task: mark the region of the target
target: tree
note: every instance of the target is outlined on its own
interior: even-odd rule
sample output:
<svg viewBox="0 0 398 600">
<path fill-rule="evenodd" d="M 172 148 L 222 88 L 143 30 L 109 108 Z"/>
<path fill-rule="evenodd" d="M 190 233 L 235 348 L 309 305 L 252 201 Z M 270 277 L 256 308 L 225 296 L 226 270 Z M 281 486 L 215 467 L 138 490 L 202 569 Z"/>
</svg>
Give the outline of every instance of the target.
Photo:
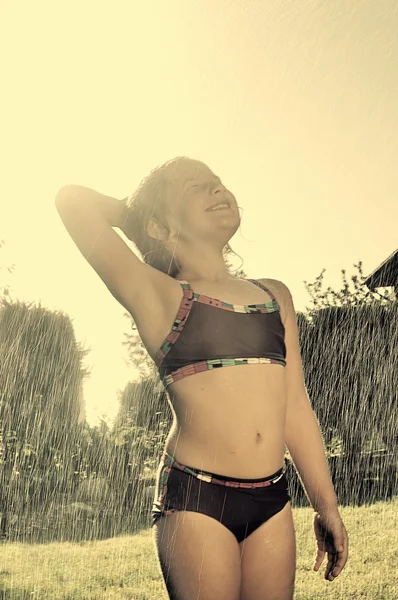
<svg viewBox="0 0 398 600">
<path fill-rule="evenodd" d="M 343 285 L 341 290 L 322 290 L 324 269 L 313 284 L 304 282 L 312 300 L 312 306 L 306 308 L 307 314 L 298 314 L 298 321 L 303 365 L 310 398 L 320 423 L 326 445 L 339 438 L 345 457 L 343 469 L 361 474 L 361 462 L 368 447 L 384 448 L 386 452 L 396 453 L 397 399 L 397 362 L 396 347 L 398 342 L 396 325 L 398 306 L 395 296 L 386 291 L 382 294 L 369 291 L 365 285 L 361 262 L 356 267 L 360 273 L 351 277 L 354 290 L 350 289 L 345 270 L 342 270 Z"/>
<path fill-rule="evenodd" d="M 381 304 L 385 304 L 395 300 L 395 297 L 387 290 L 382 294 L 378 292 L 373 292 L 368 289 L 364 282 L 366 278 L 363 273 L 362 268 L 362 261 L 353 265 L 359 270 L 359 275 L 350 276 L 355 288 L 351 291 L 346 275 L 346 270 L 342 268 L 341 272 L 343 281 L 342 289 L 338 291 L 333 290 L 330 286 L 324 291 L 321 289 L 323 284 L 323 277 L 326 270 L 324 268 L 313 284 L 303 281 L 312 301 L 312 306 L 304 308 L 310 317 L 320 309 L 333 306 L 357 306 L 361 304 L 378 302 Z"/>
</svg>

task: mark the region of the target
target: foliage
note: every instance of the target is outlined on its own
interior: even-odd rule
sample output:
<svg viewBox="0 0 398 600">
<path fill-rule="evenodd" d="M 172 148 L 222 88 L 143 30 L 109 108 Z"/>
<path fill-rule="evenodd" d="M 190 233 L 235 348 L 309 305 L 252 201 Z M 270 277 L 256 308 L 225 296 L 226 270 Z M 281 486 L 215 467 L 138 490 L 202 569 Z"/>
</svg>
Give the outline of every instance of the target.
<svg viewBox="0 0 398 600">
<path fill-rule="evenodd" d="M 333 290 L 330 286 L 324 291 L 322 290 L 323 278 L 326 269 L 323 269 L 320 275 L 316 278 L 315 282 L 310 284 L 304 280 L 305 287 L 311 298 L 313 304 L 305 309 L 310 317 L 320 309 L 335 306 L 358 306 L 365 303 L 372 303 L 376 302 L 382 305 L 390 302 L 394 300 L 390 292 L 386 291 L 382 294 L 378 292 L 373 292 L 369 290 L 365 284 L 366 276 L 364 276 L 362 268 L 362 260 L 353 266 L 358 269 L 359 275 L 354 275 L 350 277 L 353 284 L 353 289 L 350 289 L 350 285 L 347 280 L 345 268 L 341 270 L 343 285 L 340 291 Z"/>
<path fill-rule="evenodd" d="M 326 447 L 331 454 L 344 455 L 345 460 L 331 462 L 337 482 L 346 481 L 349 471 L 354 479 L 357 472 L 363 476 L 345 487 L 354 499 L 364 481 L 363 474 L 368 473 L 372 466 L 378 464 L 379 478 L 383 480 L 385 490 L 396 489 L 397 448 L 396 443 L 396 433 L 398 424 L 397 381 L 397 356 L 398 332 L 396 325 L 398 314 L 398 304 L 393 296 L 387 291 L 383 293 L 371 292 L 365 286 L 361 263 L 353 266 L 358 268 L 359 276 L 351 276 L 355 290 L 350 290 L 344 269 L 342 290 L 336 291 L 329 288 L 324 293 L 322 289 L 323 271 L 313 284 L 305 283 L 313 302 L 306 314 L 298 313 L 298 325 L 304 374 L 311 403 L 319 421 Z"/>
</svg>

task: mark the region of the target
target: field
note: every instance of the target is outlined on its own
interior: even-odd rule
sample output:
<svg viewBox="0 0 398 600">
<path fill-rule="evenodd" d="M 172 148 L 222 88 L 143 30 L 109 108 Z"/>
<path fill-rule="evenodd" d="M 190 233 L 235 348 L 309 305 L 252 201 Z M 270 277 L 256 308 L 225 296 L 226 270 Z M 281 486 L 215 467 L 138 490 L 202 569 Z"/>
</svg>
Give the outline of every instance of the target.
<svg viewBox="0 0 398 600">
<path fill-rule="evenodd" d="M 135 535 L 126 535 L 96 542 L 76 543 L 26 544 L 5 542 L 0 547 L 0 600 L 128 600 L 168 600 L 156 557 L 151 529 L 144 529 Z M 297 543 L 297 567 L 295 600 L 354 600 L 358 599 L 377 600 L 396 600 L 398 596 L 398 575 L 397 566 L 398 544 L 398 498 L 393 501 L 358 507 L 340 507 L 340 512 L 348 532 L 350 545 L 348 562 L 341 575 L 332 584 L 323 578 L 326 565 L 326 558 L 318 574 L 312 570 L 316 549 L 315 537 L 313 531 L 313 511 L 309 508 L 293 508 Z"/>
</svg>

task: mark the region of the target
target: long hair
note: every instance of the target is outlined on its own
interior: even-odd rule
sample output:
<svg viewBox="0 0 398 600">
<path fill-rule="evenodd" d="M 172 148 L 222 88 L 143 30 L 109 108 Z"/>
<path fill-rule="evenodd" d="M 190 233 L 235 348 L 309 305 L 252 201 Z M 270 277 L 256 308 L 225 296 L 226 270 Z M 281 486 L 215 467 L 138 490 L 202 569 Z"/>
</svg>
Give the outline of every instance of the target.
<svg viewBox="0 0 398 600">
<path fill-rule="evenodd" d="M 170 160 L 163 164 L 154 168 L 141 182 L 136 190 L 126 200 L 128 219 L 126 226 L 131 240 L 136 246 L 147 264 L 174 278 L 178 275 L 182 267 L 175 256 L 166 248 L 165 240 L 157 240 L 148 235 L 147 230 L 150 219 L 153 218 L 171 234 L 167 218 L 170 208 L 166 200 L 173 193 L 173 186 L 169 179 L 168 174 L 182 160 L 188 159 L 188 157 L 181 156 Z M 234 252 L 228 243 L 223 250 L 224 261 L 229 253 Z"/>
</svg>

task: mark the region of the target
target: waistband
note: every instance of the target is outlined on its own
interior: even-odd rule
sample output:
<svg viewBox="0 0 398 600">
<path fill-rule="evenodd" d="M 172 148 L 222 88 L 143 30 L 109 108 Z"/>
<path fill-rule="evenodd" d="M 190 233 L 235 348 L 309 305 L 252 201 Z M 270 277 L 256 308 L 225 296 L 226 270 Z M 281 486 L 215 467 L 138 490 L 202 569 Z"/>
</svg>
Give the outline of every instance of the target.
<svg viewBox="0 0 398 600">
<path fill-rule="evenodd" d="M 207 472 L 190 467 L 179 462 L 170 454 L 166 451 L 164 451 L 161 458 L 162 464 L 170 469 L 174 468 L 182 471 L 208 483 L 213 483 L 229 487 L 249 489 L 260 488 L 266 487 L 276 483 L 278 481 L 283 477 L 286 471 L 286 462 L 285 460 L 283 466 L 270 476 L 258 479 L 245 479 L 235 478 L 230 480 L 228 477 L 218 474 Z"/>
</svg>

